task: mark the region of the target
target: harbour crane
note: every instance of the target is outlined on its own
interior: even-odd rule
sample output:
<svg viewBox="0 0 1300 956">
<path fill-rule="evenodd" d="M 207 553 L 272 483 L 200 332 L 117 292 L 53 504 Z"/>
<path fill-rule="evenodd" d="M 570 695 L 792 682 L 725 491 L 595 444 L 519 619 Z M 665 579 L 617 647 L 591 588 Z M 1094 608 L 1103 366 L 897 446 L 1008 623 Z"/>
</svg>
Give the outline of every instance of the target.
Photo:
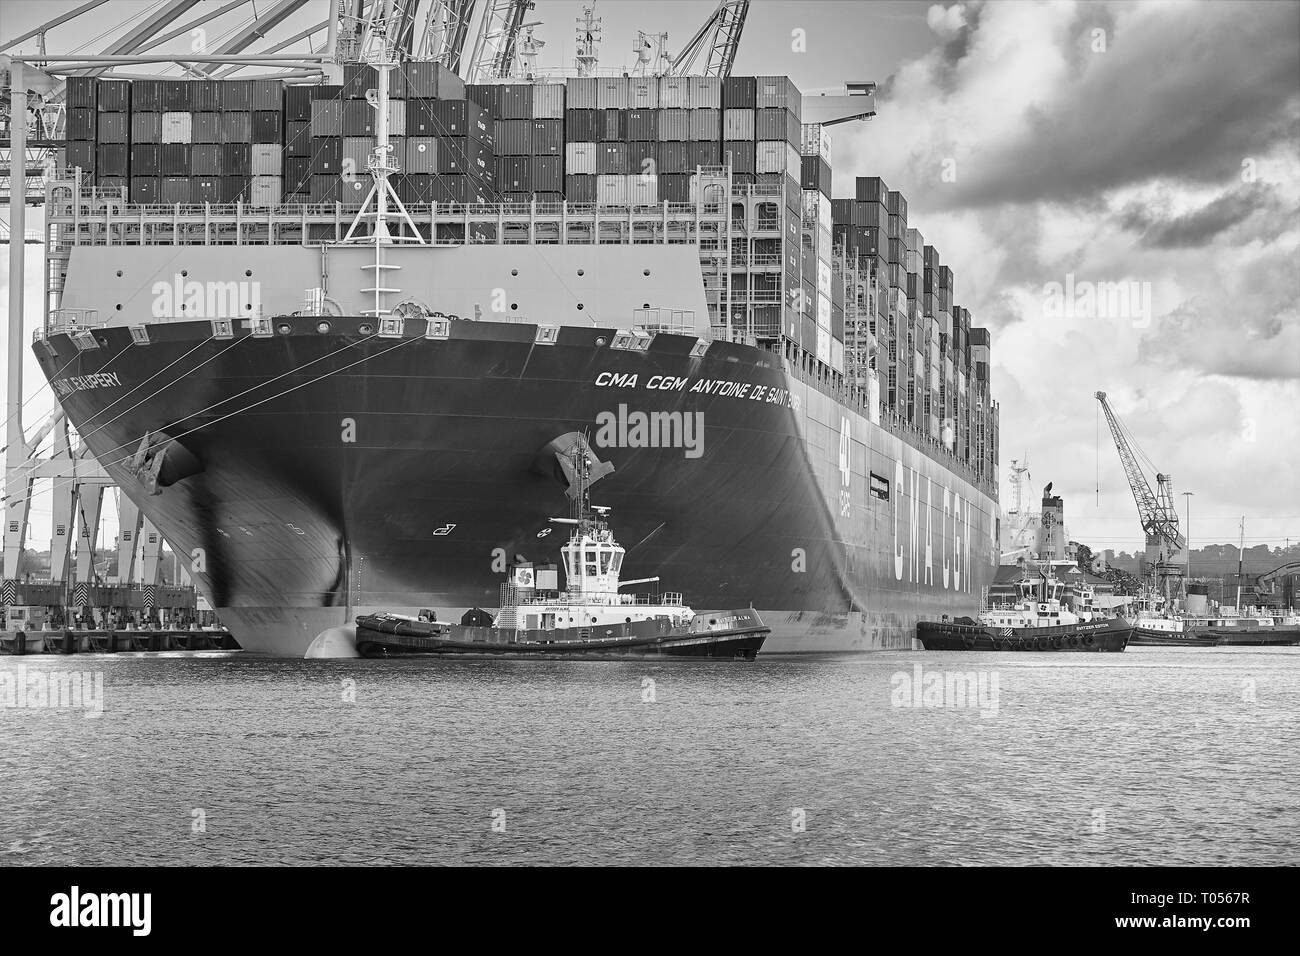
<svg viewBox="0 0 1300 956">
<path fill-rule="evenodd" d="M 749 0 L 721 0 L 716 10 L 672 61 L 665 75 L 674 76 L 696 75 L 724 78 L 730 76 L 750 4 Z M 697 72 L 691 69 L 701 53 L 705 54 L 703 68 Z"/>
<path fill-rule="evenodd" d="M 1143 454 L 1131 434 L 1119 420 L 1108 404 L 1106 392 L 1097 391 L 1095 397 L 1104 413 L 1128 481 L 1137 505 L 1141 525 L 1146 536 L 1146 557 L 1157 586 L 1169 601 L 1174 583 L 1182 579 L 1183 559 L 1180 555 L 1185 545 L 1173 499 L 1172 476 L 1156 472 L 1157 489 L 1154 493 L 1138 460 L 1139 455 L 1150 464 L 1150 459 Z"/>
<path fill-rule="evenodd" d="M 525 22 L 526 14 L 536 6 L 534 0 L 489 0 L 489 4 L 483 15 L 471 58 L 464 76 L 467 83 L 480 83 L 509 78 L 515 71 L 522 31 L 527 27 L 537 27 L 541 21 Z"/>
</svg>

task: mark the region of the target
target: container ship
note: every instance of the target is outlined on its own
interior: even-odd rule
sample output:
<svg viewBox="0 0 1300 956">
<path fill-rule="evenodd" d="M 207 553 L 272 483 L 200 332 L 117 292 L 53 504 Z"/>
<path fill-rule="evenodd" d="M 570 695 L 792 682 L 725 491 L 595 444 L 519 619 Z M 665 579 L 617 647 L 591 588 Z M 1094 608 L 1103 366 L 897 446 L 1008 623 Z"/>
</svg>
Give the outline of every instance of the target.
<svg viewBox="0 0 1300 956">
<path fill-rule="evenodd" d="M 998 561 L 998 409 L 989 390 L 990 337 L 955 300 L 953 272 L 909 221 L 905 196 L 866 176 L 832 200 L 830 129 L 803 120 L 801 92 L 788 77 L 617 76 L 468 84 L 438 63 L 410 60 L 394 66 L 344 63 L 337 83 L 68 77 L 65 158 L 47 194 L 48 312 L 32 348 L 70 423 L 124 494 L 190 564 L 190 577 L 246 651 L 301 657 L 320 634 L 368 612 L 436 610 L 440 621 L 499 603 L 502 564 L 552 552 L 549 521 L 573 490 L 565 458 L 581 442 L 592 462 L 592 500 L 614 510 L 630 566 L 684 586 L 684 600 L 698 609 L 753 607 L 772 630 L 763 654 L 911 648 L 919 618 L 976 614 Z"/>
</svg>

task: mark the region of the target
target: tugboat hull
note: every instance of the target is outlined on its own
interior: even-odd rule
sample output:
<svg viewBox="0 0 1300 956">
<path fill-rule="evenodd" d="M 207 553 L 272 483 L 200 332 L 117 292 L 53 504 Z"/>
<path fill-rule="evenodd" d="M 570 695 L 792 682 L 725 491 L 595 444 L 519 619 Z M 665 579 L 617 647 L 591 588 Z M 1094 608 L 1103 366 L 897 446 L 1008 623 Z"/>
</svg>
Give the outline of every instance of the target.
<svg viewBox="0 0 1300 956">
<path fill-rule="evenodd" d="M 1042 651 L 1119 652 L 1125 649 L 1133 632 L 1132 626 L 1118 618 L 1103 621 L 1043 627 L 1021 628 L 989 626 L 970 621 L 942 622 L 919 622 L 918 636 L 925 650 L 987 651 Z"/>
<path fill-rule="evenodd" d="M 579 630 L 572 636 L 557 630 L 505 630 L 489 627 L 470 627 L 411 620 L 383 614 L 358 617 L 356 647 L 361 657 L 429 656 L 582 660 L 652 657 L 704 658 L 753 661 L 770 631 L 753 610 L 747 609 L 712 614 L 696 614 L 688 625 L 679 626 L 653 620 Z"/>
</svg>

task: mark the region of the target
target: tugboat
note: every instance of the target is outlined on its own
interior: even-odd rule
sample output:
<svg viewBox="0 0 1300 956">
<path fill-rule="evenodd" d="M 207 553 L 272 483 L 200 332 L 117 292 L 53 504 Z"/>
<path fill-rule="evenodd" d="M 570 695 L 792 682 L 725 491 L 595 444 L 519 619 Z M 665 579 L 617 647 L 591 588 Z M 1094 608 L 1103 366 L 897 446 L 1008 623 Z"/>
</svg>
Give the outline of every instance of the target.
<svg viewBox="0 0 1300 956">
<path fill-rule="evenodd" d="M 1300 628 L 1294 615 L 1273 615 L 1254 608 L 1241 609 L 1237 607 L 1210 606 L 1203 595 L 1188 593 L 1187 606 L 1181 611 L 1171 610 L 1156 596 L 1148 594 L 1133 619 L 1135 630 L 1131 644 L 1147 646 L 1284 646 L 1300 644 Z"/>
<path fill-rule="evenodd" d="M 412 617 L 390 613 L 360 616 L 356 622 L 356 647 L 362 657 L 435 656 L 583 659 L 642 657 L 687 657 L 754 661 L 770 631 L 753 608 L 697 613 L 683 603 L 681 593 L 641 594 L 620 592 L 625 586 L 659 581 L 658 577 L 619 580 L 626 551 L 615 539 L 609 525 L 609 508 L 589 504 L 587 488 L 591 462 L 583 443 L 577 443 L 571 456 L 576 478 L 571 518 L 550 518 L 551 522 L 573 525 L 570 537 L 560 550 L 567 588 L 558 590 L 555 567 L 517 559 L 502 587 L 501 608 L 489 626 L 482 626 L 482 610 L 470 611 L 459 625 L 437 621 L 431 612 Z"/>
<path fill-rule="evenodd" d="M 1027 576 L 1017 583 L 1018 598 L 1012 607 L 988 607 L 979 614 L 978 621 L 960 617 L 953 621 L 923 621 L 918 623 L 918 636 L 925 650 L 993 651 L 1045 651 L 1120 652 L 1126 648 L 1134 627 L 1120 618 L 1100 617 L 1088 607 L 1077 613 L 1062 603 L 1063 583 L 1052 574 L 1049 567 L 1049 575 L 1043 583 L 1043 593 L 1039 595 L 1039 582 Z"/>
</svg>

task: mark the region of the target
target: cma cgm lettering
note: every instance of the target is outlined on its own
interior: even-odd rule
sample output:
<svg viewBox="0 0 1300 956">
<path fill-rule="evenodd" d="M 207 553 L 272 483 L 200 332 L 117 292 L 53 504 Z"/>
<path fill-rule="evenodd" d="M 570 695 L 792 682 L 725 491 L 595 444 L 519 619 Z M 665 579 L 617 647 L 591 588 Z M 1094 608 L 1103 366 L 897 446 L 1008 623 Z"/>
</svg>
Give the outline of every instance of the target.
<svg viewBox="0 0 1300 956">
<path fill-rule="evenodd" d="M 945 486 L 942 490 L 942 516 L 939 531 L 939 573 L 936 577 L 933 518 L 935 490 L 934 482 L 914 469 L 907 468 L 900 459 L 895 465 L 894 542 L 893 546 L 895 579 L 971 594 L 970 555 L 972 504 Z M 900 539 L 899 517 L 900 501 L 904 495 L 908 494 L 908 533 L 905 539 Z M 925 499 L 925 540 L 921 542 L 920 513 L 922 492 Z"/>
</svg>

